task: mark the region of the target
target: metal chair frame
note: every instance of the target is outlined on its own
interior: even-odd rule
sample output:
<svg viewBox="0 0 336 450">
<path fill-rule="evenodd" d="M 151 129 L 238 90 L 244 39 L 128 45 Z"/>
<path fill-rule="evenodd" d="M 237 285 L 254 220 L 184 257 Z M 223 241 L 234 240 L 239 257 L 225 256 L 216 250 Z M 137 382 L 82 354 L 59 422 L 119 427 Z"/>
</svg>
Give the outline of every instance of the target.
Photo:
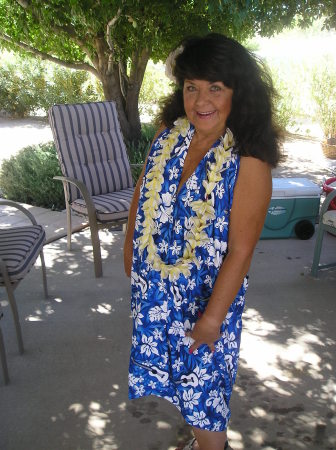
<svg viewBox="0 0 336 450">
<path fill-rule="evenodd" d="M 321 253 L 324 233 L 328 232 L 336 236 L 336 227 L 331 226 L 323 223 L 323 216 L 327 211 L 330 204 L 336 196 L 336 189 L 329 193 L 323 203 L 321 209 L 319 217 L 319 222 L 318 229 L 317 233 L 312 266 L 311 271 L 312 276 L 317 277 L 318 275 L 318 270 L 330 268 L 336 266 L 336 261 L 332 263 L 324 264 L 319 264 Z"/>
<path fill-rule="evenodd" d="M 119 218 L 101 222 L 97 217 L 97 211 L 86 183 L 81 180 L 76 178 L 72 175 L 69 176 L 65 175 L 63 170 L 64 164 L 60 159 L 63 175 L 64 176 L 55 176 L 54 179 L 57 180 L 62 181 L 64 190 L 66 208 L 67 224 L 67 246 L 68 250 L 71 250 L 71 236 L 73 233 L 81 231 L 86 228 L 90 227 L 91 238 L 93 250 L 94 272 L 96 277 L 101 277 L 103 274 L 100 243 L 98 231 L 102 228 L 114 228 L 123 225 L 124 230 L 128 220 L 128 217 Z M 79 214 L 87 219 L 85 224 L 72 228 L 72 213 L 73 209 L 70 202 L 71 197 L 70 193 L 71 189 L 71 185 L 74 185 L 78 190 L 85 203 L 86 211 Z M 53 106 L 49 111 L 49 119 L 54 135 L 54 139 L 56 146 L 61 145 L 58 143 L 59 139 L 56 131 L 55 116 L 54 117 Z M 142 167 L 142 164 L 129 164 L 130 168 L 138 167 Z M 55 107 L 64 106 L 79 106 L 77 105 L 55 105 Z M 118 122 L 118 118 L 116 116 L 114 121 Z M 97 102 L 97 104 L 103 103 L 105 102 Z M 113 113 L 109 109 L 109 113 Z M 61 128 L 64 128 L 62 124 Z"/>
<path fill-rule="evenodd" d="M 15 281 L 11 281 L 5 262 L 0 257 L 0 269 L 3 279 L 3 285 L 6 289 L 9 302 L 13 316 L 15 327 L 19 351 L 20 355 L 24 352 L 24 348 L 21 328 L 17 306 L 14 294 L 14 291 L 22 280 Z M 22 212 L 27 217 L 28 217 L 33 225 L 37 225 L 37 222 L 34 216 L 23 206 L 15 202 L 8 200 L 0 200 L 0 206 L 8 206 L 13 207 Z M 9 380 L 3 339 L 0 329 L 0 350 L 5 382 Z M 43 250 L 42 248 L 39 254 L 41 261 L 43 285 L 45 298 L 49 297 L 48 296 L 47 281 L 45 263 Z M 34 262 L 36 262 L 36 258 Z"/>
</svg>

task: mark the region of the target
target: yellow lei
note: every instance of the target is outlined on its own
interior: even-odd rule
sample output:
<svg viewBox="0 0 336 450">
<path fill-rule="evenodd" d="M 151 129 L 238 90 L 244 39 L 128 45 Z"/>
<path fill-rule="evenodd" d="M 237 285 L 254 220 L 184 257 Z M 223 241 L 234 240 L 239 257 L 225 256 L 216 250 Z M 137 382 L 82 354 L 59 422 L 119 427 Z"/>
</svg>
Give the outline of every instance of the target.
<svg viewBox="0 0 336 450">
<path fill-rule="evenodd" d="M 186 243 L 182 258 L 178 259 L 175 264 L 167 264 L 162 261 L 153 238 L 155 228 L 155 220 L 160 203 L 160 194 L 164 180 L 163 174 L 166 164 L 170 157 L 172 149 L 176 146 L 180 135 L 185 138 L 189 129 L 189 121 L 185 118 L 180 118 L 175 123 L 168 137 L 160 139 L 161 150 L 154 158 L 151 170 L 147 173 L 145 186 L 147 190 L 145 194 L 146 199 L 143 205 L 144 218 L 142 234 L 139 240 L 139 251 L 143 252 L 147 248 L 147 262 L 151 264 L 153 268 L 161 273 L 162 280 L 168 277 L 170 281 L 176 281 L 182 273 L 186 277 L 190 276 L 190 268 L 192 263 L 200 266 L 196 253 L 196 248 L 205 245 L 208 240 L 207 234 L 203 231 L 215 218 L 215 213 L 211 198 L 211 194 L 217 184 L 222 178 L 222 173 L 224 166 L 231 158 L 231 152 L 234 142 L 232 132 L 227 128 L 225 136 L 220 138 L 220 144 L 213 149 L 215 160 L 208 169 L 207 179 L 202 182 L 206 192 L 205 199 L 191 202 L 191 207 L 195 214 L 190 218 L 191 222 L 190 230 L 184 234 Z"/>
</svg>

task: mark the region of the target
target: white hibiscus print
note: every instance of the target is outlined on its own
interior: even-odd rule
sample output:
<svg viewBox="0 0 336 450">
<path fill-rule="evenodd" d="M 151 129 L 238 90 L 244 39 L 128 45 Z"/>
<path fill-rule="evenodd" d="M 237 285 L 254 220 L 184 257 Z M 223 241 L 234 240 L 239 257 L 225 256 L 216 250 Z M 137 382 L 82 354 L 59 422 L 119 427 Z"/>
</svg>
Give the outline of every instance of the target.
<svg viewBox="0 0 336 450">
<path fill-rule="evenodd" d="M 171 334 L 175 336 L 179 336 L 183 337 L 185 333 L 183 327 L 182 323 L 176 320 L 173 322 L 168 330 L 168 334 Z"/>
<path fill-rule="evenodd" d="M 195 288 L 196 284 L 195 280 L 193 279 L 188 279 L 188 283 L 186 289 L 191 290 L 193 290 Z"/>
<path fill-rule="evenodd" d="M 145 392 L 144 386 L 142 385 L 138 386 L 134 386 L 135 395 L 139 396 L 143 396 Z"/>
<path fill-rule="evenodd" d="M 163 240 L 159 243 L 158 248 L 159 252 L 162 253 L 167 253 L 168 249 L 168 243 L 165 241 Z"/>
<path fill-rule="evenodd" d="M 188 190 L 197 190 L 198 186 L 197 176 L 194 173 L 186 182 L 186 186 Z"/>
<path fill-rule="evenodd" d="M 200 386 L 203 386 L 207 380 L 211 379 L 211 377 L 207 372 L 205 368 L 201 368 L 197 366 L 193 372 L 196 374 Z"/>
<path fill-rule="evenodd" d="M 182 200 L 183 202 L 185 207 L 191 206 L 190 205 L 193 200 L 193 196 L 191 196 L 190 191 L 187 191 L 187 193 L 183 198 L 182 196 Z"/>
<path fill-rule="evenodd" d="M 200 398 L 201 394 L 201 393 L 195 393 L 191 387 L 188 391 L 183 391 L 183 395 L 184 407 L 187 408 L 193 409 L 193 407 L 198 405 L 198 399 Z"/>
<path fill-rule="evenodd" d="M 215 224 L 215 228 L 217 228 L 221 231 L 219 232 L 223 232 L 226 227 L 228 226 L 228 222 L 225 219 L 225 217 L 218 217 Z"/>
<path fill-rule="evenodd" d="M 194 426 L 199 426 L 200 428 L 210 425 L 210 422 L 208 418 L 206 417 L 205 412 L 201 411 L 200 412 L 196 411 L 195 411 L 193 415 L 187 415 L 187 417 Z"/>
<path fill-rule="evenodd" d="M 224 198 L 223 197 L 223 193 L 224 195 L 225 191 L 224 187 L 222 183 L 221 183 L 217 185 L 216 190 L 216 196 L 220 199 Z"/>
<path fill-rule="evenodd" d="M 237 348 L 236 335 L 232 332 L 229 334 L 227 330 L 226 330 L 224 334 L 224 343 L 228 344 L 228 346 L 230 349 L 233 348 Z"/>
<path fill-rule="evenodd" d="M 178 358 L 175 361 L 175 362 L 172 367 L 178 372 L 180 371 L 180 368 L 185 364 L 180 360 L 182 359 Z"/>
<path fill-rule="evenodd" d="M 156 306 L 150 309 L 148 313 L 149 320 L 152 322 L 156 321 L 165 320 L 166 320 L 170 313 L 170 311 L 168 311 L 168 302 L 165 301 L 161 306 Z"/>
<path fill-rule="evenodd" d="M 160 280 L 158 283 L 159 291 L 165 293 L 166 295 L 167 291 L 166 286 L 166 282 L 164 280 Z"/>
<path fill-rule="evenodd" d="M 160 331 L 157 329 L 155 329 L 153 333 L 154 339 L 157 340 L 163 341 L 162 331 Z"/>
<path fill-rule="evenodd" d="M 159 355 L 159 353 L 157 347 L 157 342 L 154 342 L 153 340 L 153 336 L 151 336 L 147 337 L 146 335 L 142 335 L 142 344 L 140 348 L 140 352 L 141 354 L 145 353 L 149 358 L 151 355 L 152 354 Z"/>
<path fill-rule="evenodd" d="M 178 255 L 181 249 L 181 246 L 177 245 L 177 243 L 178 242 L 174 241 L 173 246 L 170 247 L 171 252 L 172 250 L 172 255 Z"/>
<path fill-rule="evenodd" d="M 173 166 L 170 170 L 169 168 L 169 180 L 176 179 L 177 179 L 179 171 L 178 173 L 178 171 L 177 167 Z"/>
<path fill-rule="evenodd" d="M 191 315 L 195 315 L 198 309 L 196 304 L 195 302 L 191 302 L 192 303 L 189 303 L 188 307 L 188 311 L 189 311 L 193 314 Z"/>
<path fill-rule="evenodd" d="M 135 307 L 132 311 L 132 318 L 134 319 L 135 327 L 136 328 L 140 325 L 144 324 L 143 323 L 141 319 L 144 317 L 142 313 L 141 312 L 141 305 L 140 303 L 135 306 Z"/>
<path fill-rule="evenodd" d="M 213 390 L 211 390 L 205 403 L 207 407 L 208 406 L 212 406 L 216 411 L 216 412 L 220 412 L 222 408 L 222 397 L 217 391 Z"/>
<path fill-rule="evenodd" d="M 212 362 L 213 354 L 210 352 L 205 352 L 203 356 L 202 355 L 202 360 L 204 364 L 210 364 Z"/>
</svg>

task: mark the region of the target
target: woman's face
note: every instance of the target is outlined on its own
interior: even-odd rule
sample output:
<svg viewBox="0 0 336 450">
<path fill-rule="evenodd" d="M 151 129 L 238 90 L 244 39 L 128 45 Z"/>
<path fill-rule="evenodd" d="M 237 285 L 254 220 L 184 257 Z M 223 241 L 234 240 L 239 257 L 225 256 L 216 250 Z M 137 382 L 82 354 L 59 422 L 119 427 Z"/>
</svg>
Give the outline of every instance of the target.
<svg viewBox="0 0 336 450">
<path fill-rule="evenodd" d="M 225 133 L 226 125 L 226 121 L 230 113 L 232 100 L 233 90 L 225 86 L 221 81 L 215 82 L 194 79 L 184 81 L 183 94 L 185 111 L 188 119 L 195 127 L 196 131 L 201 134 L 211 136 L 215 140 Z"/>
</svg>

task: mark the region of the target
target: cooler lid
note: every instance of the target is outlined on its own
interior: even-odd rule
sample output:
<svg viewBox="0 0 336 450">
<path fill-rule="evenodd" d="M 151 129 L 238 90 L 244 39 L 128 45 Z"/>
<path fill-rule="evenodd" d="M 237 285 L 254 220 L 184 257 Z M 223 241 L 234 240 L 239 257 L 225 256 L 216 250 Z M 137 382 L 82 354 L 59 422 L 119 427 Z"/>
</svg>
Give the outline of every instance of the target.
<svg viewBox="0 0 336 450">
<path fill-rule="evenodd" d="M 304 197 L 319 196 L 321 193 L 321 188 L 312 181 L 306 178 L 273 178 L 272 181 L 273 184 L 272 197 Z"/>
</svg>

